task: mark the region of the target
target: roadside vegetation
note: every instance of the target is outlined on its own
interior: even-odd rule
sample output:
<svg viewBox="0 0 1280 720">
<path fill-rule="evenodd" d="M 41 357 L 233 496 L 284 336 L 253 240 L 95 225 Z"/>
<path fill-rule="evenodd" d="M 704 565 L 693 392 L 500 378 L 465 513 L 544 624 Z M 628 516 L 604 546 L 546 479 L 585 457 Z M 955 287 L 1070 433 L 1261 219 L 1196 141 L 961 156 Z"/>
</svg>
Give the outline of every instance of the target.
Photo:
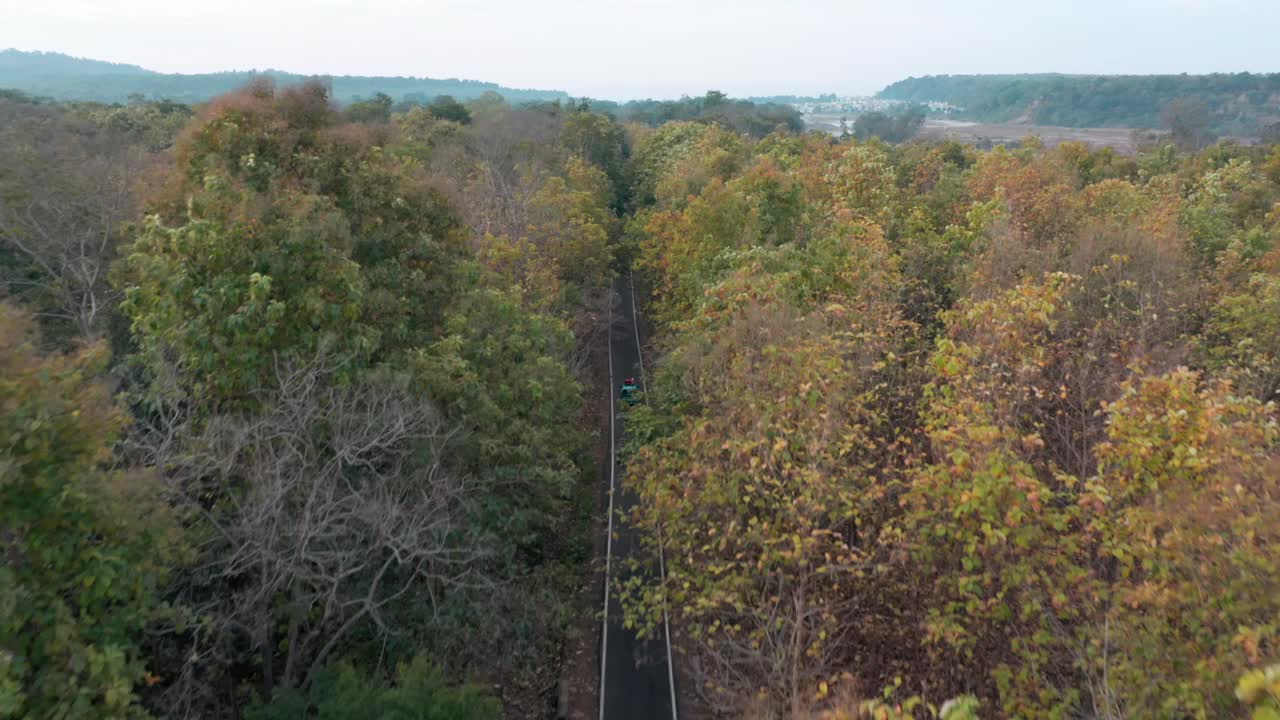
<svg viewBox="0 0 1280 720">
<path fill-rule="evenodd" d="M 119 107 L 3 100 L 0 225 L 5 257 L 3 421 L 6 427 L 3 506 L 4 583 L 0 583 L 0 714 L 16 717 L 233 716 L 250 704 L 256 717 L 345 716 L 334 709 L 364 702 L 475 705 L 468 717 L 491 717 L 504 703 L 515 716 L 541 717 L 554 703 L 554 684 L 589 568 L 594 466 L 584 420 L 584 390 L 609 280 L 623 136 L 614 121 L 583 108 L 516 109 L 491 98 L 458 111 L 446 102 L 394 114 L 335 106 L 321 84 L 281 90 L 263 81 L 195 109 L 141 102 Z M 449 690 L 463 680 L 483 689 Z"/>
<path fill-rule="evenodd" d="M 633 517 L 666 552 L 666 582 L 625 587 L 630 621 L 653 630 L 665 605 L 703 702 L 741 715 L 854 717 L 849 698 L 891 689 L 890 706 L 971 696 L 982 716 L 1018 718 L 1247 717 L 1247 702 L 1267 703 L 1263 673 L 1278 658 L 1280 462 L 1275 345 L 1280 150 L 1221 145 L 1192 156 L 1164 146 L 1131 158 L 1074 144 L 981 152 L 954 144 L 899 145 L 779 134 L 754 142 L 706 128 L 669 123 L 637 145 L 632 162 L 640 207 L 628 224 L 627 249 L 649 286 L 660 354 L 645 403 L 632 411 L 629 475 L 642 496 Z"/>
<path fill-rule="evenodd" d="M 1219 144 L 1193 155 L 1165 145 L 1130 158 L 1073 144 L 980 152 L 971 147 L 797 133 L 793 114 L 712 94 L 675 103 L 506 102 L 496 96 L 403 103 L 382 95 L 339 107 L 322 83 L 280 89 L 263 80 L 197 107 L 137 99 L 127 104 L 61 103 L 0 94 L 0 571 L 0 717 L 429 718 L 549 717 L 585 605 L 598 478 L 591 415 L 612 278 L 629 270 L 645 292 L 657 358 L 643 401 L 628 410 L 627 477 L 643 499 L 631 520 L 666 551 L 666 581 L 621 586 L 629 623 L 650 632 L 669 610 L 690 697 L 726 717 L 1267 718 L 1276 711 L 1280 621 L 1280 149 Z"/>
</svg>

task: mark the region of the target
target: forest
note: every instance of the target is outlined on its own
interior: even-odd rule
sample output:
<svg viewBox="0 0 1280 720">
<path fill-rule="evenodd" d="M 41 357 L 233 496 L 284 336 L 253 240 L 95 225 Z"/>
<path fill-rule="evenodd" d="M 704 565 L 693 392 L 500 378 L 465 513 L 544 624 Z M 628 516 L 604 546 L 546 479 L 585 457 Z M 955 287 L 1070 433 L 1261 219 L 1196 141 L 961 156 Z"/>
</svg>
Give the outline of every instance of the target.
<svg viewBox="0 0 1280 720">
<path fill-rule="evenodd" d="M 341 105 L 325 82 L 277 86 L 267 77 L 207 102 L 62 102 L 0 93 L 0 709 L 11 718 L 551 718 L 573 648 L 598 624 L 601 428 L 612 388 L 601 369 L 614 277 L 633 276 L 651 335 L 645 392 L 623 410 L 629 430 L 623 460 L 638 505 L 626 518 L 666 568 L 616 580 L 629 626 L 650 636 L 669 613 L 685 702 L 716 718 L 1280 718 L 1280 147 L 1219 142 L 1195 153 L 1157 144 L 1131 157 L 1074 144 L 993 149 L 804 132 L 779 106 L 708 95 L 666 103 L 509 102 L 496 95 L 402 103 L 384 95 Z"/>
<path fill-rule="evenodd" d="M 797 133 L 805 130 L 801 114 L 784 99 L 747 100 L 733 99 L 718 91 L 710 91 L 701 97 L 683 97 L 678 100 L 657 101 L 653 100 L 635 100 L 620 104 L 603 102 L 593 103 L 598 109 L 613 114 L 623 123 L 634 122 L 656 127 L 672 121 L 687 121 L 712 122 L 734 131 L 755 136 L 766 135 L 780 126 Z"/>
<path fill-rule="evenodd" d="M 105 103 L 124 103 L 136 94 L 153 100 L 164 99 L 189 103 L 204 102 L 239 88 L 262 75 L 270 76 L 280 86 L 303 84 L 309 76 L 273 69 L 230 71 L 193 74 L 155 72 L 138 66 L 79 58 L 52 52 L 29 52 L 7 49 L 0 51 L 0 88 L 19 90 L 32 95 L 67 101 L 91 101 Z M 382 77 L 341 75 L 329 79 L 334 99 L 344 103 L 371 98 L 378 93 L 388 93 L 400 99 L 430 99 L 438 95 L 450 95 L 464 99 L 476 98 L 487 92 L 497 93 L 514 102 L 545 100 L 568 100 L 568 93 L 556 90 L 507 88 L 494 83 L 470 80 L 405 77 Z"/>
<path fill-rule="evenodd" d="M 1169 126 L 1168 110 L 1177 102 L 1194 103 L 1207 129 L 1221 136 L 1257 137 L 1268 130 L 1280 138 L 1280 74 L 1256 74 L 1246 72 L 1231 74 L 1189 75 L 1072 75 L 1050 74 L 1004 75 L 944 75 L 910 78 L 891 84 L 879 93 L 879 97 L 917 103 L 941 100 L 964 108 L 956 117 L 986 122 L 1006 122 L 1023 119 L 1034 124 L 1073 127 L 1118 127 L 1157 128 Z"/>
</svg>

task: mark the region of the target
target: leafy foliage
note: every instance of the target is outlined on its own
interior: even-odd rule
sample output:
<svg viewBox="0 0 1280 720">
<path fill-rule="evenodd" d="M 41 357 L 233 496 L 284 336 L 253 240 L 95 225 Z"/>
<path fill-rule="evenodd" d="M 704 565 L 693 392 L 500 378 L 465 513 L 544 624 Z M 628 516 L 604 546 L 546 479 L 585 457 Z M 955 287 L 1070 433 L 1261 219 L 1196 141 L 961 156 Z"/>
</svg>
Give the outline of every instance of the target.
<svg viewBox="0 0 1280 720">
<path fill-rule="evenodd" d="M 879 93 L 881 97 L 914 102 L 944 101 L 963 108 L 963 116 L 987 122 L 1007 122 L 1027 113 L 1035 124 L 1080 127 L 1161 127 L 1161 114 L 1169 104 L 1184 98 L 1204 98 L 1214 129 L 1225 134 L 1255 135 L 1275 112 L 1275 89 L 1280 88 L 1280 75 L 1243 73 L 1227 74 L 1162 76 L 1086 75 L 946 75 L 911 78 L 892 84 Z"/>
<path fill-rule="evenodd" d="M 1244 292 L 1222 297 L 1214 308 L 1204 331 L 1204 349 L 1209 366 L 1227 376 L 1241 389 L 1264 401 L 1274 400 L 1280 391 L 1280 328 L 1276 325 L 1280 314 L 1280 278 L 1267 274 L 1252 275 Z"/>
<path fill-rule="evenodd" d="M 781 127 L 792 132 L 800 132 L 803 128 L 800 113 L 786 101 L 731 99 L 722 92 L 711 90 L 702 97 L 683 97 L 675 101 L 634 100 L 616 107 L 615 113 L 625 122 L 637 122 L 656 127 L 672 122 L 693 121 L 718 124 L 738 132 L 761 138 Z M 598 103 L 604 109 L 614 109 L 603 103 Z"/>
<path fill-rule="evenodd" d="M 246 716 L 251 720 L 290 720 L 301 717 L 315 717 L 321 720 L 354 720 L 358 718 L 375 718 L 379 720 L 484 720 L 500 717 L 501 704 L 478 688 L 469 686 L 453 688 L 446 685 L 439 670 L 424 658 L 419 657 L 399 667 L 394 684 L 384 684 L 380 679 L 358 671 L 348 663 L 329 670 L 305 693 L 295 690 L 279 692 L 269 703 L 250 708 Z"/>
<path fill-rule="evenodd" d="M 449 270 L 461 251 L 454 220 L 436 193 L 411 185 L 405 171 L 360 132 L 342 128 L 318 85 L 279 94 L 261 84 L 207 111 L 177 149 L 179 167 L 156 216 L 149 217 L 127 254 L 125 310 L 151 363 L 170 362 L 190 378 L 194 394 L 201 399 L 235 401 L 267 383 L 277 360 L 308 358 L 322 348 L 370 363 L 403 347 L 422 343 L 440 326 L 454 281 Z"/>
<path fill-rule="evenodd" d="M 479 288 L 462 297 L 448 323 L 443 338 L 414 357 L 413 368 L 428 395 L 438 399 L 446 413 L 463 421 L 465 429 L 461 459 L 469 471 L 481 477 L 485 486 L 485 523 L 495 532 L 503 533 L 513 548 L 528 547 L 538 533 L 551 533 L 579 473 L 575 461 L 583 440 L 575 427 L 575 415 L 581 401 L 581 389 L 561 360 L 571 349 L 572 337 L 562 321 L 523 308 L 519 294 Z"/>
<path fill-rule="evenodd" d="M 110 451 L 126 420 L 94 375 L 104 360 L 99 347 L 71 356 L 41 355 L 30 319 L 7 305 L 0 305 L 0 435 L 4 443 L 0 468 L 0 549 L 7 560 L 0 572 L 0 713 L 7 717 L 116 718 L 144 716 L 135 687 L 154 680 L 141 653 L 138 637 L 164 610 L 159 592 L 177 551 L 175 531 L 147 473 L 109 470 Z"/>
<path fill-rule="evenodd" d="M 201 627 L 169 636 L 160 650 L 181 658 L 182 675 L 160 693 L 166 712 L 211 712 L 218 704 L 216 682 L 256 683 L 262 691 L 315 688 L 322 668 L 334 658 L 347 657 L 400 660 L 429 647 L 469 671 L 504 677 L 523 694 L 542 684 L 570 624 L 563 608 L 583 570 L 582 535 L 562 532 L 568 517 L 578 521 L 582 390 L 570 364 L 579 348 L 571 328 L 591 320 L 590 305 L 610 280 L 611 183 L 604 169 L 581 154 L 504 135 L 517 116 L 554 139 L 559 110 L 514 112 L 499 100 L 474 107 L 468 127 L 415 109 L 395 117 L 386 97 L 339 113 L 320 84 L 282 91 L 260 83 L 205 107 L 176 146 L 168 184 L 158 190 L 119 271 L 141 371 L 130 377 L 144 429 L 138 440 L 143 460 L 165 469 L 179 505 L 199 519 L 200 569 L 183 576 L 179 593 L 206 610 Z M 486 630 L 513 643 L 506 657 L 467 651 L 477 620 L 468 607 L 493 607 L 525 590 L 547 607 L 505 613 Z M 448 199 L 457 178 L 476 195 L 459 208 Z M 550 623 L 545 632 L 520 632 L 529 618 Z M 434 163 L 449 158 L 450 174 Z"/>
<path fill-rule="evenodd" d="M 1253 708 L 1251 715 L 1252 720 L 1271 720 L 1276 717 L 1280 717 L 1280 686 L 1277 682 L 1280 672 L 1275 665 L 1262 670 L 1255 670 L 1242 677 L 1237 687 L 1236 693 L 1240 700 Z"/>
<path fill-rule="evenodd" d="M 796 717 L 1273 717 L 1277 642 L 1280 438 L 1276 405 L 1280 158 L 1274 149 L 1219 143 L 1192 155 L 1172 144 L 1130 158 L 1076 144 L 999 149 L 793 134 L 769 110 L 712 94 L 671 107 L 559 101 L 514 107 L 495 94 L 460 102 L 372 95 L 342 110 L 322 83 L 282 90 L 260 82 L 199 109 L 137 100 L 117 107 L 0 97 L 6 144 L 0 191 L 5 279 L 54 333 L 41 342 L 24 314 L 0 313 L 0 438 L 0 542 L 9 561 L 0 574 L 0 714 L 74 717 L 163 716 L 270 717 L 530 716 L 547 707 L 582 613 L 596 495 L 586 429 L 614 273 L 633 271 L 655 329 L 644 403 L 629 408 L 625 482 L 641 499 L 629 517 L 645 550 L 620 592 L 628 624 L 647 636 L 666 614 L 693 692 L 731 716 Z M 116 182 L 123 158 L 142 168 L 163 157 L 163 170 L 136 186 Z M 111 365 L 91 339 L 107 336 L 127 357 Z M 469 678 L 501 690 L 501 700 L 443 678 Z M 666 579 L 640 566 L 663 553 Z M 105 283 L 95 270 L 119 258 L 113 283 Z M 76 351 L 45 356 L 40 343 Z"/>
<path fill-rule="evenodd" d="M 632 412 L 628 477 L 637 481 L 642 502 L 632 518 L 666 554 L 666 583 L 633 579 L 626 589 L 628 620 L 647 632 L 666 607 L 708 702 L 770 717 L 798 715 L 811 705 L 838 714 L 845 670 L 863 687 L 903 677 L 917 693 L 945 697 L 970 692 L 1005 717 L 1226 717 L 1245 712 L 1232 692 L 1235 679 L 1276 657 L 1276 536 L 1263 518 L 1275 513 L 1277 445 L 1270 335 L 1275 181 L 1255 170 L 1265 151 L 1223 145 L 1192 157 L 1165 150 L 1131 161 L 1076 145 L 978 153 L 952 145 L 885 145 L 772 136 L 746 148 L 718 174 L 705 174 L 716 152 L 674 125 L 652 145 L 682 159 L 660 163 L 638 150 L 633 171 L 660 190 L 627 228 L 654 293 L 650 305 L 663 349 L 644 407 Z M 912 703 L 861 706 L 872 718 L 927 712 L 919 698 Z"/>
<path fill-rule="evenodd" d="M 914 108 L 892 115 L 881 112 L 862 113 L 855 120 L 852 133 L 859 139 L 865 140 L 875 137 L 889 143 L 900 143 L 912 138 L 924 124 L 925 114 L 922 110 Z"/>
</svg>

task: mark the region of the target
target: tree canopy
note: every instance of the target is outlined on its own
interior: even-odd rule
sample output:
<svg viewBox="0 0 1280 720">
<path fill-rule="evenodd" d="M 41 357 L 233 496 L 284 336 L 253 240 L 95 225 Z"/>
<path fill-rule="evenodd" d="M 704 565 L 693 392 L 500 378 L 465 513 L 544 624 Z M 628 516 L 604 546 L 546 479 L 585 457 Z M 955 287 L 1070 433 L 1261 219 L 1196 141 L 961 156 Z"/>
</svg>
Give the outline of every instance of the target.
<svg viewBox="0 0 1280 720">
<path fill-rule="evenodd" d="M 1035 124 L 1075 127 L 1127 127 L 1150 128 L 1168 127 L 1162 119 L 1171 105 L 1188 102 L 1202 102 L 1206 129 L 1221 135 L 1256 136 L 1275 119 L 1280 74 L 1257 74 L 1245 72 L 1232 74 L 1188 75 L 1059 75 L 1055 74 L 1001 75 L 944 75 L 910 78 L 891 84 L 879 93 L 878 97 L 915 103 L 944 102 L 960 107 L 958 117 L 988 122 L 1007 122 L 1023 118 Z"/>
<path fill-rule="evenodd" d="M 651 638 L 669 621 L 683 703 L 719 716 L 757 718 L 1274 718 L 1280 672 L 1280 149 L 1211 140 L 1218 105 L 1174 104 L 1168 141 L 1129 157 L 1075 143 L 985 149 L 904 139 L 921 115 L 867 117 L 847 136 L 797 132 L 792 113 L 715 93 L 671 104 L 511 103 L 499 95 L 398 99 L 390 92 L 339 106 L 330 84 L 256 81 L 198 107 L 136 98 L 117 107 L 0 94 L 0 708 L 0 717 L 429 718 L 548 717 L 566 689 L 593 685 L 600 533 L 625 526 L 639 549 L 613 587 L 630 630 Z M 648 341 L 639 402 L 621 404 L 627 432 L 615 476 L 638 501 L 624 516 L 607 518 L 599 479 L 610 393 L 606 339 L 620 273 L 632 280 Z"/>
</svg>

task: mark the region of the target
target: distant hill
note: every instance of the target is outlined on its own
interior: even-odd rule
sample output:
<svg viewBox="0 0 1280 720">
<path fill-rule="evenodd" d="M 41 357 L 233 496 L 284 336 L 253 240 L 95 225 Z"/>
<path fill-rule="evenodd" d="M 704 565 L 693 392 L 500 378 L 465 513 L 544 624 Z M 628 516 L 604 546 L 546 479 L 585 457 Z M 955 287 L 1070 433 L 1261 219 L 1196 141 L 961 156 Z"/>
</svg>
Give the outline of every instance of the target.
<svg viewBox="0 0 1280 720">
<path fill-rule="evenodd" d="M 1121 76 L 1040 74 L 1020 75 L 944 75 L 910 78 L 890 85 L 878 94 L 880 98 L 915 102 L 942 101 L 963 107 L 959 117 L 985 122 L 1015 122 L 1072 127 L 1161 127 L 1163 109 L 1176 100 L 1202 101 L 1208 108 L 1212 130 L 1224 135 L 1255 136 L 1265 127 L 1280 121 L 1280 74 L 1238 74 Z"/>
<path fill-rule="evenodd" d="M 225 72 L 202 74 L 170 74 L 155 72 L 138 66 L 78 58 L 55 52 L 27 52 L 10 49 L 0 51 L 0 88 L 15 89 L 32 95 L 64 100 L 79 100 L 112 103 L 124 102 L 135 93 L 153 99 L 167 99 L 186 103 L 201 102 L 244 85 L 255 77 L 267 75 L 283 86 L 303 82 L 311 76 L 274 70 Z M 330 78 L 335 99 L 342 103 L 369 97 L 381 91 L 397 100 L 405 99 L 427 101 L 443 93 L 461 100 L 473 99 L 489 91 L 498 93 L 511 102 L 569 99 L 564 91 L 508 88 L 493 83 L 469 80 L 405 77 L 335 76 Z"/>
</svg>

